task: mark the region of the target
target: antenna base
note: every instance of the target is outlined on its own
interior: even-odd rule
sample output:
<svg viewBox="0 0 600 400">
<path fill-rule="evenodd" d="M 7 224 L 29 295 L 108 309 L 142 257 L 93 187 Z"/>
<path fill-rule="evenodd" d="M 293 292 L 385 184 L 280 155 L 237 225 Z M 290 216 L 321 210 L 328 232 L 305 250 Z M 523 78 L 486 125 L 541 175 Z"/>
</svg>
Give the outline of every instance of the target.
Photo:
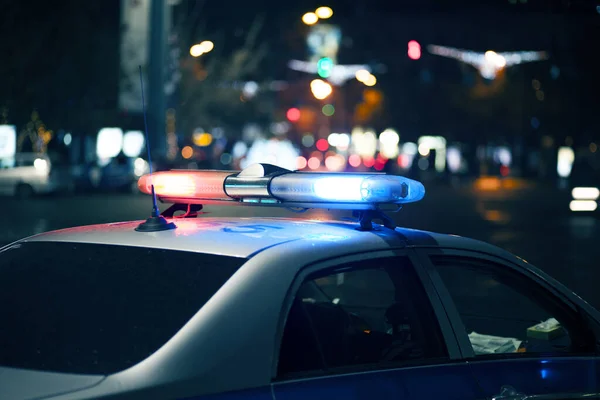
<svg viewBox="0 0 600 400">
<path fill-rule="evenodd" d="M 142 223 L 138 225 L 135 229 L 135 231 L 142 232 L 155 232 L 168 230 L 175 229 L 176 225 L 172 222 L 168 222 L 164 217 L 160 216 L 152 216 Z"/>
</svg>

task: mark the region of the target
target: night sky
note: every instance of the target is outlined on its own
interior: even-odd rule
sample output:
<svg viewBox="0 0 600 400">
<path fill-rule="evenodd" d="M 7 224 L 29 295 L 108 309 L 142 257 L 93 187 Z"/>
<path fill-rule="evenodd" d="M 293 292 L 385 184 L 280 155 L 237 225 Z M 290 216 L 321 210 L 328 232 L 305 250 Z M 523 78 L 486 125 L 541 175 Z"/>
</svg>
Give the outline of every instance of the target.
<svg viewBox="0 0 600 400">
<path fill-rule="evenodd" d="M 229 51 L 242 41 L 253 16 L 263 13 L 267 19 L 260 38 L 269 45 L 269 52 L 254 80 L 278 79 L 291 80 L 304 78 L 285 67 L 290 58 L 305 58 L 305 28 L 300 21 L 301 14 L 322 5 L 330 5 L 335 13 L 331 22 L 341 25 L 345 40 L 338 57 L 341 63 L 382 63 L 388 71 L 379 78 L 379 85 L 388 100 L 388 108 L 394 110 L 386 121 L 410 130 L 445 130 L 457 132 L 482 128 L 467 112 L 454 107 L 442 93 L 471 84 L 468 80 L 477 76 L 454 61 L 426 54 L 416 63 L 406 57 L 406 43 L 413 38 L 424 45 L 432 43 L 480 51 L 547 50 L 552 55 L 548 61 L 521 66 L 507 73 L 510 95 L 519 99 L 524 121 L 533 115 L 552 127 L 550 134 L 598 137 L 600 130 L 597 114 L 600 98 L 599 58 L 597 41 L 600 36 L 600 2 L 592 1 L 500 1 L 446 1 L 422 0 L 404 1 L 362 0 L 356 1 L 332 0 L 326 3 L 314 1 L 204 1 L 194 14 L 194 5 L 184 2 L 175 11 L 174 22 L 185 29 L 181 44 L 183 49 L 207 36 Z M 118 92 L 120 2 L 116 0 L 88 1 L 69 0 L 42 1 L 26 0 L 14 1 L 2 0 L 0 17 L 0 107 L 8 108 L 8 122 L 17 125 L 26 123 L 32 109 L 36 108 L 49 126 L 84 131 L 97 124 L 121 123 L 124 117 L 116 108 Z M 532 79 L 539 79 L 546 89 L 547 101 L 542 106 L 534 101 L 530 92 Z M 550 71 L 554 65 L 560 72 L 558 78 L 552 78 Z M 397 111 L 407 109 L 405 116 Z"/>
</svg>

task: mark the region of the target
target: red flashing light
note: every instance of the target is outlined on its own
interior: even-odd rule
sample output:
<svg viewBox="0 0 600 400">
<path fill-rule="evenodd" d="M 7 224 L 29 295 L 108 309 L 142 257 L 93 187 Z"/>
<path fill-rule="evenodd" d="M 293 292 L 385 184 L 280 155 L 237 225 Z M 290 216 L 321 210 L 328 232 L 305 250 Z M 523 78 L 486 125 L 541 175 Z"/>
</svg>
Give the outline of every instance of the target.
<svg viewBox="0 0 600 400">
<path fill-rule="evenodd" d="M 421 58 L 421 46 L 417 41 L 413 40 L 412 40 L 408 42 L 408 57 L 413 60 L 417 60 Z"/>
<path fill-rule="evenodd" d="M 301 114 L 299 109 L 297 108 L 291 108 L 287 111 L 286 115 L 288 120 L 292 122 L 297 122 L 300 118 Z"/>
<path fill-rule="evenodd" d="M 223 186 L 226 177 L 233 173 L 230 171 L 182 171 L 162 171 L 153 173 L 153 175 L 143 175 L 138 181 L 138 187 L 141 192 L 147 194 L 152 194 L 151 186 L 154 185 L 155 192 L 157 196 L 165 198 L 171 197 L 176 198 L 192 198 L 215 199 L 228 199 L 229 197 L 225 192 Z"/>
</svg>

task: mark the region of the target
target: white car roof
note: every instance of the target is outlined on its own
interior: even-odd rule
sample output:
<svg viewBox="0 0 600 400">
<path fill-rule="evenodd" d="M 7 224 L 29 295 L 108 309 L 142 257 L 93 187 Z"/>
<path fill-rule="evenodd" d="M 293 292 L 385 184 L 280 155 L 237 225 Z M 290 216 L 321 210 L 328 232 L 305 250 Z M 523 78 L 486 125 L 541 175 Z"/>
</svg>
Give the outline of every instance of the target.
<svg viewBox="0 0 600 400">
<path fill-rule="evenodd" d="M 83 226 L 53 231 L 26 238 L 21 241 L 52 241 L 124 245 L 186 251 L 246 258 L 274 246 L 287 243 L 292 247 L 293 242 L 301 240 L 324 241 L 343 246 L 358 242 L 370 243 L 369 248 L 380 249 L 409 246 L 413 247 L 438 246 L 462 249 L 478 250 L 504 257 L 511 255 L 503 250 L 483 242 L 458 236 L 397 227 L 394 231 L 381 227 L 375 231 L 357 231 L 358 223 L 350 222 L 277 218 L 248 218 L 202 217 L 189 219 L 175 219 L 176 229 L 157 232 L 139 232 L 134 229 L 141 221 L 124 222 Z"/>
</svg>

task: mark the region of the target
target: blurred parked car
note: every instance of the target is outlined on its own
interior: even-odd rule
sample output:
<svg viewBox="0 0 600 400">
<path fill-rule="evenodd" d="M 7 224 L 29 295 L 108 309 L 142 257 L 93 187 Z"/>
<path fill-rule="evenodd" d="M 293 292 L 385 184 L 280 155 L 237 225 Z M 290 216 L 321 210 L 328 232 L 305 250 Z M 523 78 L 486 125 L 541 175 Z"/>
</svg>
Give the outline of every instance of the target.
<svg viewBox="0 0 600 400">
<path fill-rule="evenodd" d="M 36 194 L 43 194 L 52 193 L 60 191 L 72 191 L 74 186 L 68 166 L 61 163 L 59 159 L 52 160 L 48 155 L 35 153 L 18 153 L 12 158 L 0 160 L 0 194 L 5 195 L 14 195 L 21 198 L 26 198 Z"/>
</svg>

